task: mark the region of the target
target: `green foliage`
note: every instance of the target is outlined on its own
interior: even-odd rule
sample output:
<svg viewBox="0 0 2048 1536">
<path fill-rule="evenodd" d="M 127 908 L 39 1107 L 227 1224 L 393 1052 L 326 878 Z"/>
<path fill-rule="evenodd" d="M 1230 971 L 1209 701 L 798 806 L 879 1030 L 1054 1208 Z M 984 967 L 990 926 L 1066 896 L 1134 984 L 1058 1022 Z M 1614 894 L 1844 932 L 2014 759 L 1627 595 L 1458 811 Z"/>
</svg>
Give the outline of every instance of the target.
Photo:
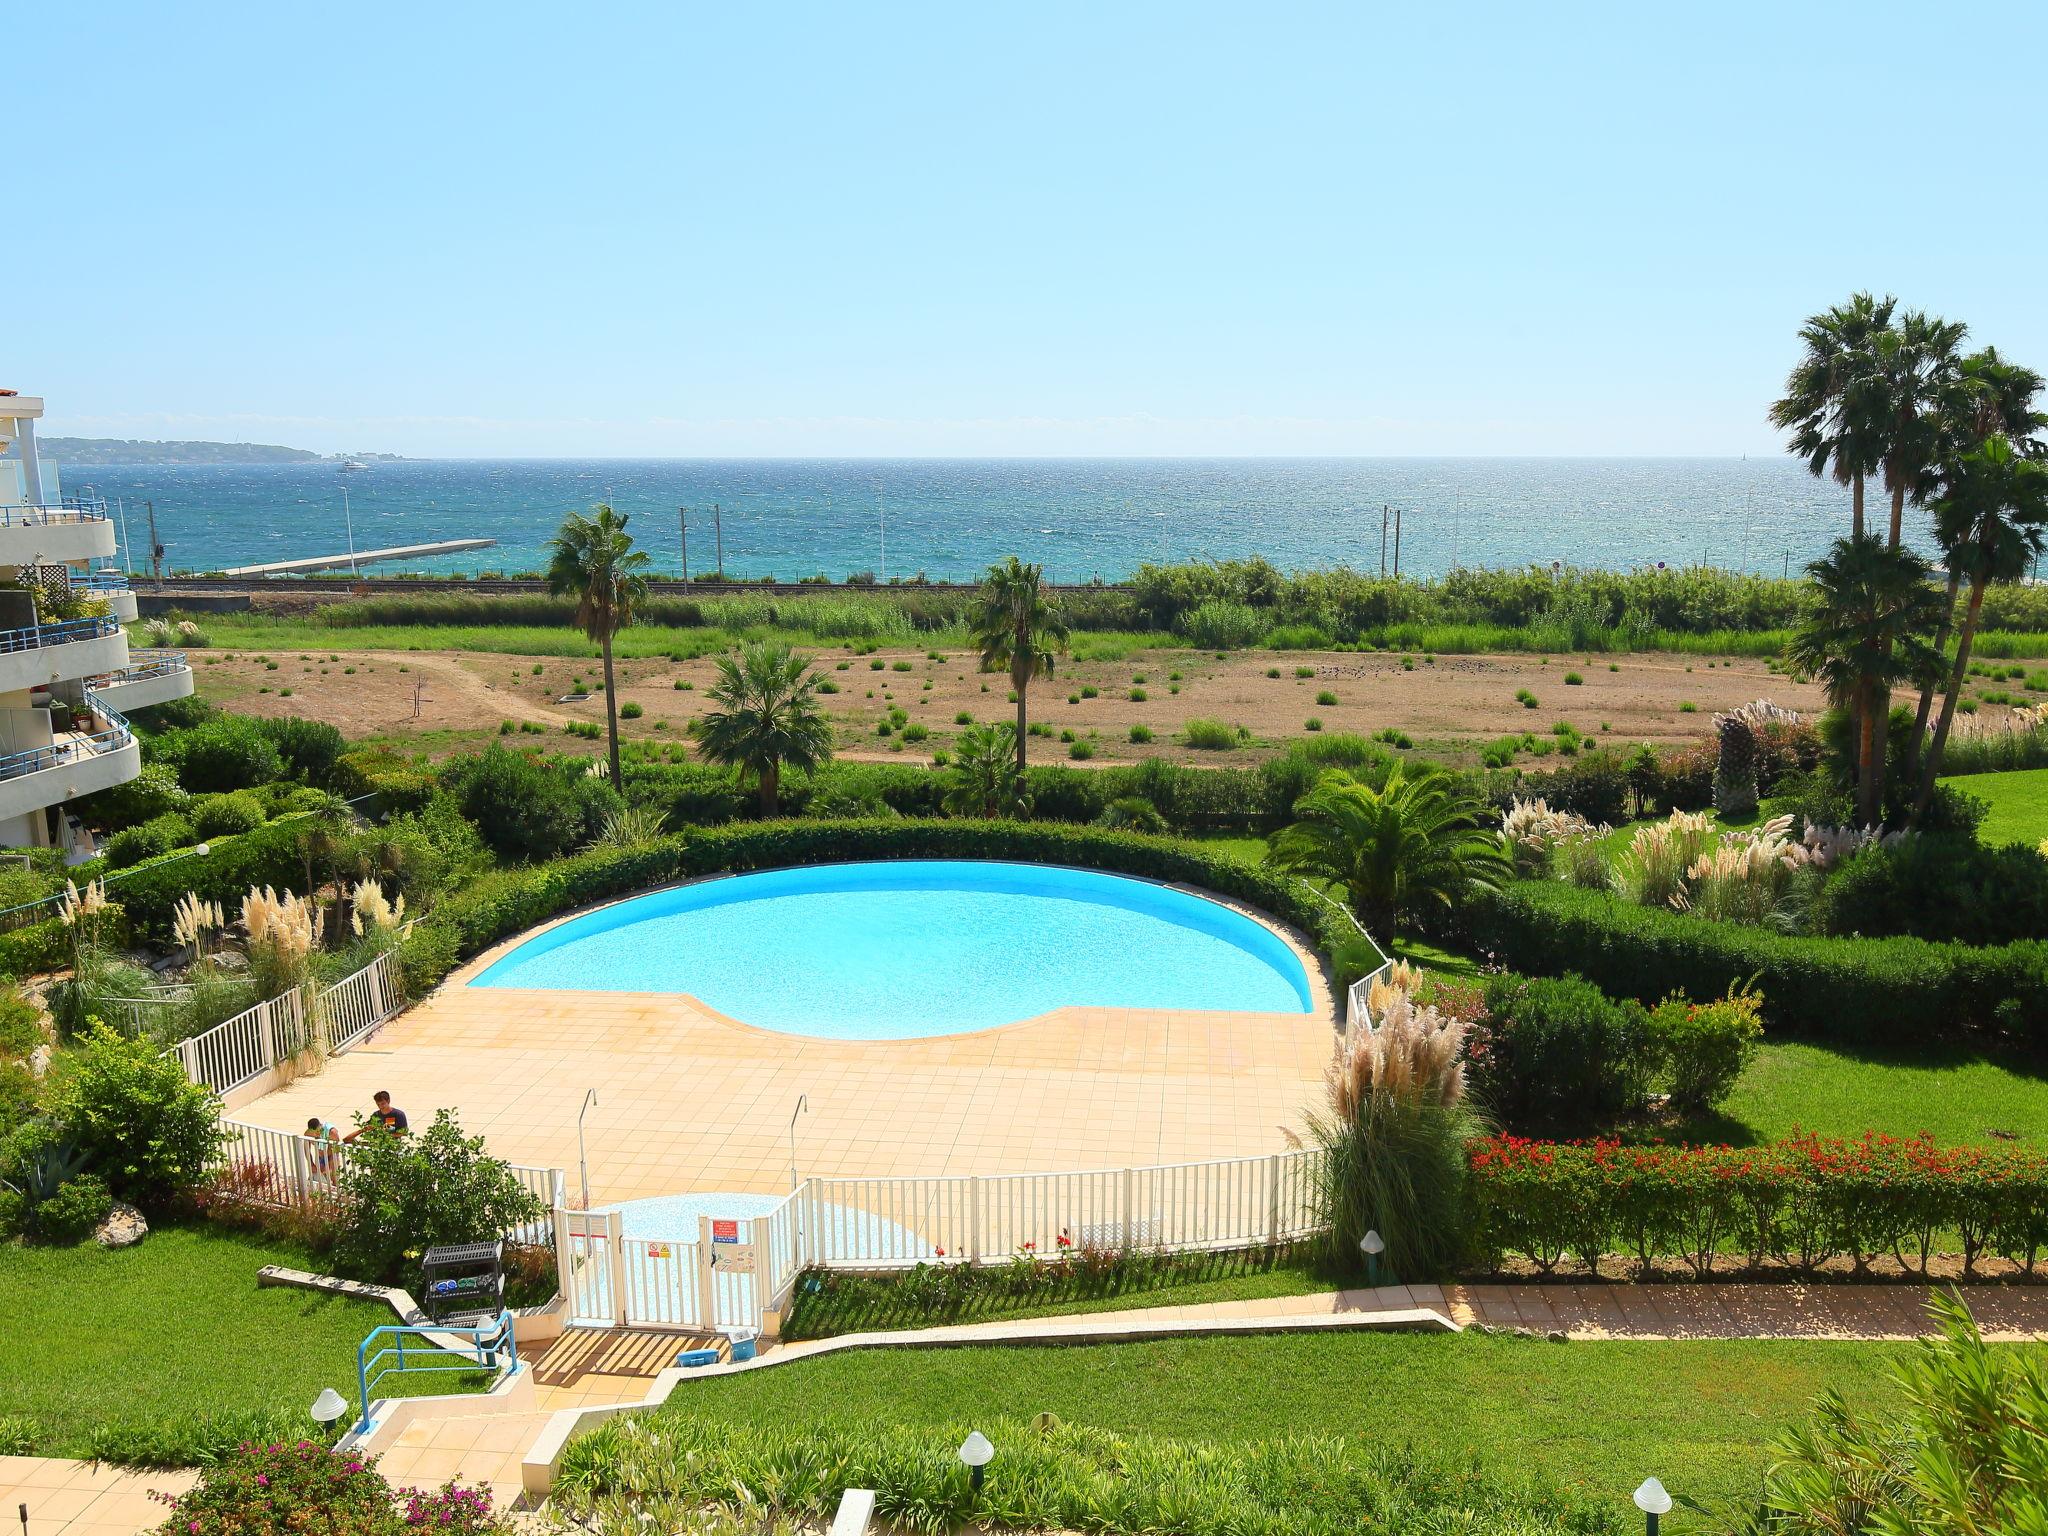
<svg viewBox="0 0 2048 1536">
<path fill-rule="evenodd" d="M 2022 843 L 1992 850 L 1965 834 L 1924 834 L 1857 852 L 1829 872 L 1816 893 L 1811 927 L 1826 934 L 1879 936 L 1905 934 L 1921 938 L 1976 944 L 2003 944 L 2048 934 L 2048 856 Z"/>
<path fill-rule="evenodd" d="M 1714 997 L 1753 978 L 1766 996 L 1764 1021 L 1771 1032 L 1860 1042 L 1956 1039 L 1972 1029 L 1993 1031 L 2033 1045 L 2048 1039 L 2048 943 L 2038 939 L 1981 947 L 1908 938 L 1794 937 L 1746 925 L 1705 923 L 1694 916 L 1648 908 L 1558 882 L 1517 882 L 1498 892 L 1474 892 L 1443 926 L 1468 947 L 1515 969 L 1539 973 L 1578 972 L 1617 996 L 1657 996 L 1676 988 L 1694 997 Z"/>
<path fill-rule="evenodd" d="M 521 1185 L 504 1162 L 487 1154 L 482 1137 L 464 1137 L 451 1111 L 442 1108 L 428 1127 L 395 1137 L 373 1122 L 363 1131 L 339 1176 L 335 1261 L 345 1275 L 387 1284 L 416 1280 L 420 1255 L 435 1245 L 489 1240 L 541 1215 L 541 1202 Z"/>
<path fill-rule="evenodd" d="M 287 773 L 301 783 L 320 788 L 334 787 L 340 760 L 348 745 L 340 729 L 326 722 L 288 716 L 260 718 L 258 726 L 275 747 Z"/>
<path fill-rule="evenodd" d="M 1651 1026 L 1645 1010 L 1636 1002 L 1613 1000 L 1580 977 L 1536 978 L 1500 974 L 1487 983 L 1483 1018 L 1474 1025 L 1468 1045 L 1468 1078 L 1472 1095 L 1500 1127 L 1524 1133 L 1556 1130 L 1578 1135 L 1639 1109 L 1644 1101 L 1651 1061 Z"/>
<path fill-rule="evenodd" d="M 943 801 L 944 810 L 950 815 L 988 819 L 1017 812 L 1024 798 L 1022 781 L 1018 778 L 1014 725 L 970 726 L 957 738 L 947 773 Z"/>
<path fill-rule="evenodd" d="M 52 1196 L 32 1206 L 28 1216 L 27 1231 L 39 1240 L 60 1245 L 78 1243 L 90 1237 L 97 1226 L 112 1210 L 113 1198 L 104 1179 L 95 1174 L 84 1173 L 65 1181 Z"/>
<path fill-rule="evenodd" d="M 1184 744 L 1191 748 L 1201 750 L 1230 750 L 1246 743 L 1249 734 L 1241 727 L 1232 725 L 1220 720 L 1197 718 L 1184 722 L 1182 735 Z"/>
<path fill-rule="evenodd" d="M 1324 1433 L 1234 1444 L 995 1418 L 975 1423 L 1001 1450 L 978 1500 L 965 1470 L 950 1453 L 970 1428 L 965 1422 L 935 1430 L 873 1424 L 843 1427 L 767 1421 L 746 1428 L 666 1410 L 653 1418 L 613 1420 L 567 1446 L 557 1480 L 557 1499 L 576 1518 L 613 1499 L 668 1530 L 704 1504 L 746 1500 L 823 1525 L 848 1485 L 874 1489 L 878 1517 L 896 1529 L 932 1536 L 985 1524 L 997 1529 L 1084 1530 L 1119 1536 L 1171 1530 L 1189 1536 L 1327 1536 L 1364 1531 L 1479 1531 L 1508 1536 L 1570 1531 L 1576 1536 L 1618 1536 L 1618 1526 L 1575 1498 Z"/>
<path fill-rule="evenodd" d="M 222 716 L 193 727 L 166 732 L 145 742 L 145 759 L 170 766 L 185 790 L 197 794 L 222 792 L 263 786 L 285 773 L 284 760 L 265 725 L 248 717 Z"/>
<path fill-rule="evenodd" d="M 116 1196 L 148 1210 L 159 1210 L 203 1181 L 221 1142 L 214 1101 L 206 1089 L 189 1081 L 175 1058 L 166 1058 L 154 1042 L 122 1036 L 102 1023 L 74 1043 L 63 1057 L 61 1074 L 51 1095 L 50 1114 Z"/>
<path fill-rule="evenodd" d="M 248 1439 L 206 1464 L 195 1487 L 172 1500 L 164 1528 L 184 1536 L 294 1536 L 313 1529 L 330 1536 L 403 1536 L 422 1527 L 456 1536 L 483 1536 L 496 1530 L 489 1491 L 449 1483 L 436 1490 L 395 1493 L 380 1472 L 356 1451 L 332 1450 L 313 1441 L 288 1435 Z"/>
<path fill-rule="evenodd" d="M 738 658 L 719 658 L 719 680 L 706 693 L 713 708 L 695 722 L 700 752 L 710 761 L 737 770 L 757 783 L 763 816 L 776 814 L 780 780 L 785 767 L 808 771 L 831 759 L 832 730 L 815 696 L 822 677 L 812 670 L 809 658 L 777 643 L 751 646 Z"/>
<path fill-rule="evenodd" d="M 1737 990 L 1718 1000 L 1696 1004 L 1675 993 L 1648 1012 L 1648 1043 L 1658 1080 L 1663 1083 L 1673 1109 L 1690 1115 L 1711 1111 L 1725 1101 L 1755 1057 L 1763 1034 L 1760 993 Z"/>
<path fill-rule="evenodd" d="M 144 765 L 135 779 L 83 797 L 74 804 L 82 818 L 89 824 L 113 833 L 184 809 L 190 797 L 180 785 L 175 772 L 167 763 L 151 762 Z"/>
<path fill-rule="evenodd" d="M 456 761 L 442 777 L 455 803 L 494 854 L 512 862 L 550 859 L 593 840 L 601 833 L 605 818 L 618 808 L 619 799 L 603 782 L 591 778 L 575 762 L 549 762 L 493 744 L 480 754 Z"/>
<path fill-rule="evenodd" d="M 1215 651 L 1249 648 L 1258 644 L 1268 629 L 1268 620 L 1248 604 L 1211 599 L 1175 619 L 1174 628 L 1193 648 Z"/>
<path fill-rule="evenodd" d="M 266 822 L 267 818 L 262 798 L 252 791 L 237 791 L 229 793 L 200 795 L 191 800 L 189 811 L 190 829 L 198 840 L 229 836 L 253 830 Z"/>
<path fill-rule="evenodd" d="M 1104 811 L 1096 824 L 1109 829 L 1137 832 L 1152 835 L 1163 835 L 1167 829 L 1165 820 L 1150 801 L 1136 795 L 1123 797 L 1111 803 Z"/>
<path fill-rule="evenodd" d="M 107 839 L 101 853 L 109 869 L 123 869 L 191 845 L 197 841 L 196 829 L 188 817 L 179 813 L 165 813 L 143 823 L 125 828 Z"/>
</svg>

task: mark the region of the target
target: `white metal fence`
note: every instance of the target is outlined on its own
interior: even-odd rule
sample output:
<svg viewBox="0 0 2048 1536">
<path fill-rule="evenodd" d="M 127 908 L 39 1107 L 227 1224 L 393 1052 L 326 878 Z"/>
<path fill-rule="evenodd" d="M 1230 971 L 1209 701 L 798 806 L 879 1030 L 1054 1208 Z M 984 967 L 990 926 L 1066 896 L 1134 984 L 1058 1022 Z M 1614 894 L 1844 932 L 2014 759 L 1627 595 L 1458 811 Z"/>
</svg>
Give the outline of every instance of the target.
<svg viewBox="0 0 2048 1536">
<path fill-rule="evenodd" d="M 179 1042 L 165 1054 L 176 1054 L 190 1079 L 223 1095 L 292 1058 L 312 1044 L 319 1030 L 329 1050 L 343 1050 L 393 1015 L 404 1002 L 391 953 L 385 953 L 358 972 L 316 993 L 312 1019 L 308 1019 L 302 994 L 295 992 L 264 1001 L 203 1033 Z"/>
</svg>

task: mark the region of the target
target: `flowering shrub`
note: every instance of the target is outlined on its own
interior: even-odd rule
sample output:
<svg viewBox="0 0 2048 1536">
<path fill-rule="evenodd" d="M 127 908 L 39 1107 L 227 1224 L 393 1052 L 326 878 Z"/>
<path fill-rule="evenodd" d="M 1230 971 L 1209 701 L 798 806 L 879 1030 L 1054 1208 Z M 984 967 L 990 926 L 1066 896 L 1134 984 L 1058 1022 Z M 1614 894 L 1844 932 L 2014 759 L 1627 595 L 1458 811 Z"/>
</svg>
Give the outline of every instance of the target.
<svg viewBox="0 0 2048 1536">
<path fill-rule="evenodd" d="M 1770 1262 L 1807 1274 L 1833 1259 L 1848 1258 L 1859 1274 L 1887 1253 L 1923 1275 L 1939 1241 L 1956 1240 L 1968 1274 L 1988 1252 L 2010 1259 L 2031 1275 L 2048 1239 L 2048 1155 L 2022 1148 L 1938 1147 L 1926 1136 L 1908 1140 L 1870 1133 L 1855 1142 L 1800 1135 L 1762 1148 L 1625 1146 L 1613 1141 L 1542 1142 L 1504 1135 L 1470 1145 L 1470 1202 L 1478 1247 L 1490 1255 L 1521 1254 L 1547 1274 L 1568 1254 L 1595 1272 L 1606 1253 L 1628 1253 L 1646 1273 L 1660 1261 L 1677 1261 L 1702 1279 L 1732 1259 L 1756 1268 Z"/>
<path fill-rule="evenodd" d="M 1650 1011 L 1650 1045 L 1658 1059 L 1659 1073 L 1674 1108 L 1688 1112 L 1707 1110 L 1727 1097 L 1754 1056 L 1763 1031 L 1760 1017 L 1763 993 L 1752 988 L 1733 987 L 1724 999 L 1695 1004 L 1676 992 Z"/>
<path fill-rule="evenodd" d="M 205 1468 L 198 1483 L 182 1496 L 153 1495 L 170 1507 L 170 1515 L 158 1529 L 158 1536 L 268 1536 L 319 1530 L 327 1536 L 401 1536 L 414 1529 L 429 1528 L 455 1536 L 471 1536 L 496 1529 L 489 1491 L 448 1484 L 431 1492 L 408 1488 L 395 1494 L 373 1463 L 354 1453 L 328 1449 L 305 1439 L 295 1443 L 245 1444 Z"/>
</svg>

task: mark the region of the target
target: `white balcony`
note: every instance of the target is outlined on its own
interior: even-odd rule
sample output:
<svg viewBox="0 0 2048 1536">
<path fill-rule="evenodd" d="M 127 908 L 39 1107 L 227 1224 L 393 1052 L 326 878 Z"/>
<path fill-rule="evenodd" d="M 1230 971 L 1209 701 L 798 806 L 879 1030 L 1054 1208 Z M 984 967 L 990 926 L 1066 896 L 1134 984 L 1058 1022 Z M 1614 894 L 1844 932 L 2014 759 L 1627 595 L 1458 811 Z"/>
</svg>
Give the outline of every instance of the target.
<svg viewBox="0 0 2048 1536">
<path fill-rule="evenodd" d="M 115 528 L 102 502 L 76 502 L 52 506 L 0 504 L 0 566 L 85 562 L 114 559 L 116 550 Z"/>
<path fill-rule="evenodd" d="M 89 686 L 94 694 L 121 711 L 133 711 L 191 695 L 195 687 L 194 676 L 184 652 L 172 650 L 132 649 L 127 666 L 116 671 L 93 676 Z"/>
<path fill-rule="evenodd" d="M 123 717 L 88 689 L 87 708 L 67 729 L 50 731 L 48 744 L 0 755 L 0 829 L 15 834 L 6 840 L 25 843 L 42 841 L 10 826 L 46 808 L 133 779 L 140 770 L 140 749 Z M 10 711 L 13 716 L 47 716 L 47 710 Z"/>
<path fill-rule="evenodd" d="M 118 621 L 110 616 L 0 631 L 0 693 L 44 687 L 54 683 L 121 671 L 129 662 L 127 638 Z"/>
</svg>

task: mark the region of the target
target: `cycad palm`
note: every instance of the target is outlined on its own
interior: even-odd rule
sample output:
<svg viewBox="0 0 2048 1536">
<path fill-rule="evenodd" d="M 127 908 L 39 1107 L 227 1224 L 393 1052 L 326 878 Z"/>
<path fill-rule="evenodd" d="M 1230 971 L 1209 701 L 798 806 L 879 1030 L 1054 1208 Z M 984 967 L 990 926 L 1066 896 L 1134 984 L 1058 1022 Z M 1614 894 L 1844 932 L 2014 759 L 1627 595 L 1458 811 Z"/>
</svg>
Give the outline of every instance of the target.
<svg viewBox="0 0 2048 1536">
<path fill-rule="evenodd" d="M 547 577 L 551 593 L 577 598 L 577 621 L 588 637 L 601 646 L 607 719 L 609 769 L 614 788 L 623 791 L 613 668 L 613 637 L 633 621 L 635 607 L 647 596 L 648 555 L 635 549 L 627 528 L 628 518 L 602 502 L 590 514 L 570 513 L 551 542 Z"/>
<path fill-rule="evenodd" d="M 1864 532 L 1865 480 L 1882 466 L 1879 403 L 1876 388 L 1876 339 L 1890 328 L 1896 300 L 1859 291 L 1848 303 L 1809 318 L 1799 333 L 1804 351 L 1787 378 L 1785 393 L 1769 410 L 1772 423 L 1790 434 L 1790 450 L 1805 460 L 1814 476 L 1829 474 L 1852 491 L 1852 531 L 1858 537 Z"/>
<path fill-rule="evenodd" d="M 1035 677 L 1052 674 L 1056 655 L 1065 653 L 1069 631 L 1057 601 L 1044 591 L 1041 566 L 1023 563 L 1014 555 L 987 571 L 968 622 L 985 671 L 1008 671 L 1016 705 L 1015 744 L 1016 774 L 1021 785 L 1025 772 L 1028 729 L 1028 688 Z"/>
<path fill-rule="evenodd" d="M 942 803 L 949 816 L 992 818 L 1019 809 L 1022 785 L 1017 772 L 1013 728 L 1007 725 L 976 725 L 965 730 L 955 743 Z"/>
<path fill-rule="evenodd" d="M 1377 940 L 1390 941 L 1400 920 L 1427 905 L 1447 906 L 1471 889 L 1497 889 L 1512 873 L 1512 864 L 1498 835 L 1484 830 L 1485 807 L 1445 771 L 1429 766 L 1410 775 L 1397 767 L 1378 790 L 1342 771 L 1328 772 L 1293 806 L 1297 821 L 1273 837 L 1267 859 L 1289 873 L 1327 880 L 1343 888 L 1347 901 Z"/>
<path fill-rule="evenodd" d="M 1981 615 L 1986 589 L 1994 581 L 2017 581 L 2048 546 L 2048 463 L 2024 457 L 2004 435 L 1995 435 L 1957 462 L 1934 509 L 1936 531 L 1953 577 L 1968 577 L 1970 593 L 1940 713 L 1924 762 L 1914 804 L 1915 819 L 1923 814 L 1932 794 Z"/>
<path fill-rule="evenodd" d="M 762 816 L 773 817 L 779 808 L 779 782 L 784 767 L 813 770 L 832 756 L 832 730 L 817 700 L 818 675 L 809 670 L 809 658 L 782 644 L 766 643 L 749 646 L 740 658 L 720 657 L 718 679 L 705 696 L 718 707 L 699 718 L 695 728 L 699 751 L 708 760 L 737 769 L 757 781 Z"/>
<path fill-rule="evenodd" d="M 1940 662 L 1928 638 L 1940 619 L 1941 598 L 1929 584 L 1927 563 L 1908 549 L 1889 547 L 1875 534 L 1837 540 L 1827 556 L 1806 567 L 1814 585 L 1811 605 L 1794 632 L 1786 654 L 1796 678 L 1821 681 L 1833 703 L 1852 712 L 1856 725 L 1856 771 L 1859 821 L 1866 826 L 1877 826 L 1882 814 L 1884 732 L 1888 714 L 1884 701 L 1895 684 L 1920 677 Z"/>
</svg>

